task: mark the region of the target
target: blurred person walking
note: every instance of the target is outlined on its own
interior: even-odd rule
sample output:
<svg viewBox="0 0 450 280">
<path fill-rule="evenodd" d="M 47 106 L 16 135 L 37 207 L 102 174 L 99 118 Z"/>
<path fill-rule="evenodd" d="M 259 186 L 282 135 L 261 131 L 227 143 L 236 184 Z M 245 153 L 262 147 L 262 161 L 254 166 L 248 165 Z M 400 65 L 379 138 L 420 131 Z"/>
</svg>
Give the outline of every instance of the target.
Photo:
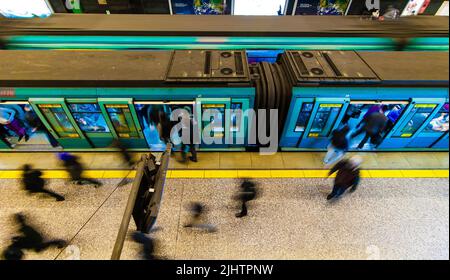
<svg viewBox="0 0 450 280">
<path fill-rule="evenodd" d="M 328 147 L 328 151 L 323 161 L 325 165 L 329 165 L 335 163 L 343 157 L 347 151 L 349 147 L 348 134 L 350 130 L 349 126 L 346 125 L 340 129 L 337 129 L 332 132 L 331 142 Z"/>
<path fill-rule="evenodd" d="M 216 228 L 212 225 L 205 222 L 207 209 L 204 205 L 198 202 L 192 202 L 190 205 L 189 209 L 190 213 L 190 221 L 184 225 L 184 227 L 189 228 L 194 228 L 205 229 L 209 232 L 215 232 Z"/>
<path fill-rule="evenodd" d="M 254 200 L 257 196 L 257 189 L 256 184 L 248 179 L 244 179 L 240 185 L 240 189 L 236 197 L 238 201 L 240 201 L 241 205 L 241 209 L 240 212 L 235 215 L 237 218 L 241 218 L 248 215 L 248 210 L 247 203 L 252 200 Z"/>
<path fill-rule="evenodd" d="M 20 235 L 15 236 L 11 239 L 12 243 L 6 249 L 2 254 L 4 259 L 9 260 L 21 260 L 24 255 L 24 250 L 33 250 L 38 253 L 50 247 L 63 248 L 67 242 L 61 239 L 46 240 L 40 232 L 27 223 L 27 220 L 24 214 L 20 213 L 14 214 L 14 219 L 15 223 L 19 226 Z"/>
<path fill-rule="evenodd" d="M 19 143 L 24 137 L 25 141 L 29 141 L 29 136 L 26 132 L 26 130 L 15 116 L 16 116 L 16 112 L 15 110 L 4 107 L 0 107 L 0 125 L 2 125 L 14 132 L 19 138 L 18 141 Z"/>
<path fill-rule="evenodd" d="M 23 173 L 22 176 L 22 185 L 24 189 L 30 194 L 42 193 L 52 197 L 56 199 L 56 201 L 64 201 L 65 199 L 63 196 L 56 193 L 45 188 L 45 181 L 42 177 L 42 172 L 39 170 L 34 170 L 31 165 L 25 164 L 22 168 Z"/>
<path fill-rule="evenodd" d="M 364 137 L 358 145 L 358 149 L 362 149 L 368 140 L 370 139 L 371 144 L 378 145 L 381 139 L 381 134 L 385 129 L 388 123 L 388 119 L 385 115 L 385 111 L 388 107 L 382 106 L 377 112 L 373 112 L 369 114 L 366 114 L 360 128 L 351 135 L 352 139 L 363 133 L 365 133 Z"/>
<path fill-rule="evenodd" d="M 337 172 L 332 192 L 327 196 L 327 200 L 340 197 L 348 188 L 351 188 L 350 191 L 353 192 L 357 189 L 360 181 L 360 167 L 363 161 L 360 156 L 355 156 L 349 159 L 343 159 L 332 168 L 329 172 L 328 177 Z"/>
<path fill-rule="evenodd" d="M 69 173 L 71 181 L 78 185 L 92 184 L 96 188 L 101 186 L 102 184 L 101 182 L 94 179 L 88 178 L 87 178 L 83 176 L 84 168 L 80 161 L 78 157 L 69 153 L 65 152 L 61 153 L 59 153 L 58 156 L 66 170 Z"/>
</svg>

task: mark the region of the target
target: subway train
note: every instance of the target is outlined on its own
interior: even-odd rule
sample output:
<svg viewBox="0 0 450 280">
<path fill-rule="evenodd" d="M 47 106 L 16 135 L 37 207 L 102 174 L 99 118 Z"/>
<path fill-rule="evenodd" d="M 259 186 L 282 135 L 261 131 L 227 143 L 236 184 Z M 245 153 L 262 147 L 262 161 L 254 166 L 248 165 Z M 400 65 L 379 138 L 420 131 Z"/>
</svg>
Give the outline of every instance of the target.
<svg viewBox="0 0 450 280">
<path fill-rule="evenodd" d="M 259 61 L 265 59 L 274 62 L 278 53 L 287 50 L 338 50 L 373 51 L 377 50 L 436 51 L 448 51 L 449 42 L 448 33 L 448 18 L 432 16 L 406 17 L 393 21 L 379 21 L 363 19 L 359 16 L 300 16 L 296 17 L 238 16 L 184 16 L 155 15 L 151 16 L 114 14 L 109 15 L 89 14 L 56 14 L 48 18 L 18 19 L 0 19 L 0 37 L 4 36 L 8 49 L 59 49 L 170 50 L 193 49 L 222 49 L 247 50 L 251 61 Z"/>
<path fill-rule="evenodd" d="M 448 98 L 448 79 L 449 75 L 448 52 L 404 52 L 306 51 L 291 50 L 281 53 L 275 63 L 262 62 L 248 64 L 245 50 L 110 51 L 0 50 L 0 150 L 5 151 L 50 151 L 55 150 L 110 151 L 112 141 L 117 139 L 135 151 L 162 151 L 165 147 L 158 130 L 160 116 L 154 112 L 163 112 L 166 118 L 177 109 L 183 109 L 195 117 L 198 126 L 196 132 L 200 137 L 200 150 L 241 151 L 257 149 L 267 143 L 249 141 L 249 136 L 265 129 L 266 136 L 274 126 L 279 149 L 287 151 L 320 151 L 326 149 L 333 131 L 346 124 L 355 133 L 368 113 L 381 109 L 389 121 L 379 138 L 362 144 L 364 135 L 355 136 L 351 142 L 350 150 L 377 151 L 415 151 L 448 150 L 449 103 Z M 267 112 L 271 109 L 278 109 L 275 119 L 266 118 L 267 128 L 258 126 L 264 121 L 260 111 L 254 118 L 242 116 L 239 110 L 252 109 Z M 208 136 L 216 140 L 213 144 L 204 142 L 204 133 L 206 127 L 213 127 Z M 208 109 L 213 109 L 217 114 L 204 118 Z"/>
</svg>

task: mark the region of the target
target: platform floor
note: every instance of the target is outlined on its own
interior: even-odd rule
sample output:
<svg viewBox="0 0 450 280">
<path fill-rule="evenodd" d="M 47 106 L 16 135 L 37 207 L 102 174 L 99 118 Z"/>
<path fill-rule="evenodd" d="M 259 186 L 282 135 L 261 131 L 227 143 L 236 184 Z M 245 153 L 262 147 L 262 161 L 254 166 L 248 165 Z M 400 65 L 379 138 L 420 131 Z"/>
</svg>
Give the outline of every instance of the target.
<svg viewBox="0 0 450 280">
<path fill-rule="evenodd" d="M 364 179 L 358 191 L 330 204 L 325 198 L 330 189 L 331 179 L 257 179 L 261 192 L 261 197 L 250 204 L 249 216 L 242 219 L 235 218 L 237 203 L 231 199 L 240 180 L 234 179 L 171 179 L 167 180 L 162 206 L 157 225 L 159 230 L 152 234 L 156 241 L 156 252 L 159 257 L 167 259 L 449 259 L 449 179 L 417 179 L 398 178 L 394 179 Z M 87 186 L 67 186 L 63 180 L 50 180 L 50 188 L 65 195 L 66 202 L 55 202 L 51 199 L 42 199 L 24 194 L 16 180 L 5 179 L 0 181 L 0 250 L 8 246 L 9 240 L 16 232 L 10 220 L 12 214 L 21 211 L 49 237 L 62 238 L 70 241 L 69 247 L 61 249 L 50 249 L 39 254 L 27 252 L 26 259 L 109 259 L 130 190 L 130 185 L 116 188 L 117 180 L 103 180 L 104 186 L 97 189 Z M 182 227 L 188 219 L 187 204 L 192 201 L 203 202 L 209 210 L 206 220 L 217 227 L 217 233 L 207 233 Z M 141 259 L 140 246 L 127 238 L 121 259 Z M 131 222 L 130 233 L 133 227 Z"/>
<path fill-rule="evenodd" d="M 199 169 L 204 170 L 220 170 L 253 169 L 264 170 L 269 169 L 273 170 L 296 169 L 328 169 L 322 162 L 325 153 L 321 152 L 280 152 L 273 155 L 260 155 L 259 153 L 241 152 L 201 152 L 198 157 L 199 159 L 198 163 L 191 162 L 183 163 L 179 161 L 180 155 L 177 154 L 172 157 L 169 168 L 173 170 Z M 363 168 L 368 169 L 384 169 L 388 170 L 417 169 L 449 169 L 449 152 L 385 152 L 383 153 L 357 153 L 364 158 Z M 56 154 L 50 153 L 23 152 L 11 153 L 0 153 L 0 170 L 19 170 L 24 163 L 32 163 L 36 168 L 43 169 L 61 169 L 57 159 Z M 73 153 L 80 157 L 87 169 L 96 170 L 105 170 L 123 169 L 124 165 L 116 153 L 101 153 L 88 152 L 84 153 Z M 134 159 L 139 159 L 142 153 L 133 153 Z M 355 153 L 349 153 L 350 156 Z"/>
</svg>

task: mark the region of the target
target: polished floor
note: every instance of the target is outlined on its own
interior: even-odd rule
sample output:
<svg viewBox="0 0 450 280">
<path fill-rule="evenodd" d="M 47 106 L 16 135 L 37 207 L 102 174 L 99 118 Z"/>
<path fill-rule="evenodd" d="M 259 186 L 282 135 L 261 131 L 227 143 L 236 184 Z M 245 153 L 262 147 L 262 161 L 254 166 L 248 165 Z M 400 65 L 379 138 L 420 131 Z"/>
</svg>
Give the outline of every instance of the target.
<svg viewBox="0 0 450 280">
<path fill-rule="evenodd" d="M 280 152 L 273 155 L 260 155 L 259 153 L 241 152 L 201 152 L 197 163 L 191 161 L 184 163 L 179 160 L 179 154 L 173 155 L 169 168 L 173 170 L 197 169 L 206 170 L 215 170 L 264 169 L 277 169 L 281 170 L 286 169 L 327 169 L 327 167 L 322 163 L 325 153 L 315 152 Z M 396 170 L 407 169 L 449 169 L 449 152 L 390 152 L 388 153 L 359 153 L 364 159 L 363 167 L 367 169 L 392 169 Z M 12 153 L 0 152 L 0 170 L 15 170 L 20 169 L 23 164 L 30 163 L 40 169 L 61 169 L 56 154 L 50 153 L 27 153 L 23 152 L 17 153 Z M 79 156 L 87 169 L 98 170 L 124 169 L 124 165 L 117 153 L 87 153 L 73 153 Z M 133 157 L 138 160 L 141 156 L 141 153 L 133 153 Z M 349 153 L 350 156 L 355 153 Z"/>
<path fill-rule="evenodd" d="M 234 218 L 238 204 L 232 199 L 239 183 L 239 179 L 168 179 L 166 186 L 161 210 L 157 225 L 157 231 L 150 235 L 155 239 L 157 256 L 166 259 L 449 259 L 449 179 L 422 179 L 392 178 L 388 179 L 364 179 L 358 191 L 332 203 L 327 202 L 325 198 L 330 189 L 331 179 L 257 179 L 261 194 L 259 199 L 250 203 L 249 216 L 242 219 Z M 119 180 L 103 180 L 104 186 L 97 189 L 87 186 L 75 186 L 58 179 L 51 179 L 48 187 L 66 196 L 66 202 L 56 202 L 52 199 L 26 195 L 20 188 L 17 180 L 0 180 L 0 251 L 9 245 L 10 239 L 17 231 L 10 217 L 17 212 L 24 212 L 31 222 L 49 238 L 61 238 L 69 241 L 69 246 L 62 249 L 53 248 L 40 253 L 26 251 L 26 259 L 109 259 L 130 190 L 130 184 L 117 188 Z M 209 211 L 204 221 L 217 227 L 217 232 L 211 233 L 182 227 L 189 219 L 187 205 L 194 200 L 204 203 Z M 127 237 L 121 259 L 142 259 L 140 246 Z M 134 225 L 130 223 L 130 235 Z"/>
</svg>

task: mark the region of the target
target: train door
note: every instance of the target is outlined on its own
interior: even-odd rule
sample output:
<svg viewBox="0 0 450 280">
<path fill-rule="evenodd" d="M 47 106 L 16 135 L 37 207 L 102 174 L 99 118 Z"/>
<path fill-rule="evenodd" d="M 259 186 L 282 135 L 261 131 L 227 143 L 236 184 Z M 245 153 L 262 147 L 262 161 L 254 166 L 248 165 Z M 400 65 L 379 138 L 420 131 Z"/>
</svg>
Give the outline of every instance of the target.
<svg viewBox="0 0 450 280">
<path fill-rule="evenodd" d="M 231 118 L 229 114 L 231 106 L 231 98 L 197 98 L 196 101 L 197 121 L 198 125 L 199 135 L 201 135 L 201 146 L 205 148 L 223 148 L 228 147 L 227 143 L 230 138 L 230 122 Z"/>
<path fill-rule="evenodd" d="M 406 101 L 372 101 L 368 100 L 354 101 L 352 100 L 347 108 L 346 112 L 341 122 L 341 127 L 346 125 L 350 128 L 349 137 L 350 142 L 349 145 L 349 149 L 356 149 L 361 143 L 362 150 L 371 150 L 379 143 L 372 143 L 368 141 L 362 145 L 362 141 L 365 137 L 365 132 L 363 128 L 365 118 L 372 113 L 379 112 L 384 108 L 384 113 L 388 119 L 388 124 L 383 132 L 382 131 L 381 139 L 390 132 L 392 128 L 396 125 L 399 119 L 407 106 L 410 103 Z"/>
<path fill-rule="evenodd" d="M 39 116 L 43 123 L 50 133 L 59 143 L 64 148 L 90 148 L 92 147 L 89 141 L 86 137 L 83 132 L 78 126 L 74 118 L 71 116 L 70 111 L 63 98 L 40 98 L 38 99 L 30 99 L 30 103 L 38 116 Z"/>
<path fill-rule="evenodd" d="M 421 127 L 421 129 L 408 145 L 407 148 L 428 148 L 434 145 L 434 143 L 443 137 L 449 130 L 449 107 L 448 103 L 444 103 L 435 110 L 436 114 L 433 115 L 430 122 L 426 123 L 426 125 Z"/>
<path fill-rule="evenodd" d="M 312 111 L 310 119 L 299 145 L 299 148 L 317 148 L 319 149 L 326 148 L 329 143 L 329 138 L 333 130 L 337 128 L 344 115 L 349 102 L 349 100 L 344 98 L 317 98 Z"/>
<path fill-rule="evenodd" d="M 68 99 L 67 104 L 72 116 L 77 123 L 79 128 L 83 131 L 84 135 L 88 138 L 93 147 L 98 148 L 102 148 L 110 146 L 114 138 L 111 128 L 107 124 L 105 115 L 101 111 L 99 104 L 97 104 L 97 100 L 72 100 Z"/>
<path fill-rule="evenodd" d="M 397 126 L 388 133 L 383 142 L 378 148 L 405 148 L 431 121 L 433 115 L 437 112 L 439 105 L 443 103 L 441 100 L 435 99 L 430 99 L 413 99 L 408 107 L 399 121 Z"/>
<path fill-rule="evenodd" d="M 166 147 L 165 143 L 162 139 L 161 132 L 162 126 L 160 125 L 161 121 L 161 113 L 163 113 L 166 119 L 170 121 L 171 113 L 178 109 L 183 109 L 187 110 L 192 115 L 194 101 L 158 102 L 160 101 L 140 101 L 135 103 L 135 107 L 139 121 L 143 130 L 144 135 L 148 145 L 152 151 L 164 151 Z M 171 135 L 172 139 L 178 137 L 177 135 Z"/>
<path fill-rule="evenodd" d="M 131 98 L 99 98 L 98 103 L 102 112 L 107 117 L 106 121 L 111 130 L 113 136 L 129 148 L 148 148 L 147 144 L 145 139 Z"/>
<path fill-rule="evenodd" d="M 280 145 L 284 147 L 295 147 L 297 146 L 305 131 L 312 113 L 314 106 L 314 98 L 296 98 L 294 105 L 290 111 L 287 118 L 287 124 L 286 124 L 283 132 L 283 136 L 281 140 Z"/>
</svg>

